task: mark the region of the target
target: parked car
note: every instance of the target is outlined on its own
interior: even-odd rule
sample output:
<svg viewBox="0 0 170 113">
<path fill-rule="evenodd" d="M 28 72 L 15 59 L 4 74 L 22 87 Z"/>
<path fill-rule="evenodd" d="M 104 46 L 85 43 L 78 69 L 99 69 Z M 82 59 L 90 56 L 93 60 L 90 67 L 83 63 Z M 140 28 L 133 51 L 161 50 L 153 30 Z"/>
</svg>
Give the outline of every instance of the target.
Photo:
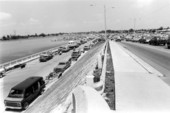
<svg viewBox="0 0 170 113">
<path fill-rule="evenodd" d="M 84 51 L 86 51 L 90 50 L 90 46 L 84 46 Z"/>
<path fill-rule="evenodd" d="M 121 39 L 118 38 L 114 40 L 117 42 L 121 42 Z"/>
<path fill-rule="evenodd" d="M 12 68 L 20 68 L 18 67 L 23 68 L 26 66 L 26 63 L 20 63 L 16 65 Z"/>
<path fill-rule="evenodd" d="M 61 55 L 62 53 L 63 52 L 59 49 L 57 49 L 52 51 L 51 51 L 53 55 Z"/>
<path fill-rule="evenodd" d="M 45 80 L 44 82 L 43 77 L 34 76 L 34 77 L 27 78 L 27 79 L 22 82 L 18 84 L 12 88 L 11 89 L 7 97 L 4 101 L 5 105 L 7 109 L 27 109 L 30 103 L 40 95 L 44 91 L 45 85 Z"/>
<path fill-rule="evenodd" d="M 85 40 L 80 40 L 80 43 L 83 44 L 87 43 L 87 41 Z"/>
<path fill-rule="evenodd" d="M 68 45 L 70 49 L 73 49 L 79 47 L 79 46 L 78 42 L 74 41 L 69 41 Z"/>
<path fill-rule="evenodd" d="M 140 38 L 139 41 L 139 43 L 146 43 L 146 39 L 144 38 Z"/>
<path fill-rule="evenodd" d="M 80 56 L 81 55 L 81 51 L 77 50 L 76 50 L 72 52 L 71 57 L 72 60 L 77 61 L 77 60 Z"/>
<path fill-rule="evenodd" d="M 165 45 L 166 41 L 165 39 L 159 36 L 155 36 L 152 38 L 151 39 L 149 42 L 150 45 Z"/>
<path fill-rule="evenodd" d="M 69 60 L 64 60 L 61 62 L 59 62 L 58 66 L 63 66 L 64 68 L 65 69 L 66 69 L 71 66 L 71 58 L 67 59 Z"/>
<path fill-rule="evenodd" d="M 166 41 L 166 45 L 169 50 L 170 48 L 170 35 L 169 35 L 167 40 Z"/>
<path fill-rule="evenodd" d="M 70 50 L 69 46 L 64 46 L 66 47 L 62 47 L 61 51 L 64 53 L 70 51 Z"/>
<path fill-rule="evenodd" d="M 41 62 L 45 62 L 53 58 L 53 57 L 52 53 L 51 53 L 47 52 L 49 53 L 44 53 L 40 55 L 39 61 Z"/>
<path fill-rule="evenodd" d="M 68 68 L 70 67 L 71 63 L 71 59 L 64 61 L 61 62 L 54 68 L 52 73 L 50 73 L 51 75 L 51 77 L 56 77 L 60 78 L 61 77 L 63 72 Z"/>
<path fill-rule="evenodd" d="M 62 74 L 64 71 L 65 70 L 62 71 L 60 67 L 60 70 L 58 67 L 57 69 L 56 67 L 55 72 L 54 71 L 49 74 L 46 78 L 48 80 L 52 79 L 56 77 L 58 77 L 58 78 L 62 76 Z"/>
<path fill-rule="evenodd" d="M 5 76 L 5 72 L 0 72 L 0 78 L 3 78 Z"/>
</svg>

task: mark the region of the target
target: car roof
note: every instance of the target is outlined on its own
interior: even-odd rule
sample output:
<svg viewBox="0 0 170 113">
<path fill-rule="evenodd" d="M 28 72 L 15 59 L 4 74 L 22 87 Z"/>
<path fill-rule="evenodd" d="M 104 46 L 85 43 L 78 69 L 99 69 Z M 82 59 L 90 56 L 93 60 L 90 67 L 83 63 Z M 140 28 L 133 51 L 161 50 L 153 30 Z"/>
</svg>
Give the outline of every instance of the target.
<svg viewBox="0 0 170 113">
<path fill-rule="evenodd" d="M 14 88 L 11 88 L 17 90 L 15 89 L 20 90 L 26 89 L 32 85 L 37 81 L 41 79 L 42 79 L 44 78 L 37 76 L 33 76 L 35 77 L 30 77 L 26 79 L 22 82 L 13 87 Z"/>
</svg>

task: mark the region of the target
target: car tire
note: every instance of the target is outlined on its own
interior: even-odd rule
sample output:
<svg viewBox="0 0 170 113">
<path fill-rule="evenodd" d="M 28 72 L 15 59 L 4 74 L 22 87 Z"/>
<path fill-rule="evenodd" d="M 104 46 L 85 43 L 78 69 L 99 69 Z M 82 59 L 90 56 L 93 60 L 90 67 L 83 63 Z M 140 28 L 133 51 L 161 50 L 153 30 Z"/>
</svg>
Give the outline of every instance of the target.
<svg viewBox="0 0 170 113">
<path fill-rule="evenodd" d="M 23 109 L 26 110 L 29 106 L 28 102 L 25 102 L 23 106 Z"/>
</svg>

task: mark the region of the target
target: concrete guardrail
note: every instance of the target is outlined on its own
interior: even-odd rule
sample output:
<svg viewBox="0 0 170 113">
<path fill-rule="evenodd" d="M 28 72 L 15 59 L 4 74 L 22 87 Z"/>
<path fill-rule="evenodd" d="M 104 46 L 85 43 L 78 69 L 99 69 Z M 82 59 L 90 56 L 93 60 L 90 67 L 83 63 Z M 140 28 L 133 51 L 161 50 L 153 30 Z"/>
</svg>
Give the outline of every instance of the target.
<svg viewBox="0 0 170 113">
<path fill-rule="evenodd" d="M 55 51 L 59 48 L 58 47 L 54 47 L 56 48 L 49 49 L 35 54 L 21 58 L 8 62 L 1 64 L 0 65 L 0 72 L 4 72 L 9 69 L 15 66 L 16 65 L 29 62 L 31 61 L 39 58 L 40 54 L 51 51 Z"/>
</svg>

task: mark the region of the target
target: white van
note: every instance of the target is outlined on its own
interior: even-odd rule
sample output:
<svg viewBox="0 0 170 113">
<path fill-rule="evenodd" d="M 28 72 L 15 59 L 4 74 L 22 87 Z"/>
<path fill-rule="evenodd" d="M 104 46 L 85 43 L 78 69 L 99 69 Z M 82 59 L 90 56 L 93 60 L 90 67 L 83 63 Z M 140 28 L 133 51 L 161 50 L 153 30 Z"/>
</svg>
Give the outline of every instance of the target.
<svg viewBox="0 0 170 113">
<path fill-rule="evenodd" d="M 77 48 L 78 47 L 78 43 L 75 41 L 69 41 L 68 44 L 69 48 L 74 49 L 72 48 Z"/>
</svg>

